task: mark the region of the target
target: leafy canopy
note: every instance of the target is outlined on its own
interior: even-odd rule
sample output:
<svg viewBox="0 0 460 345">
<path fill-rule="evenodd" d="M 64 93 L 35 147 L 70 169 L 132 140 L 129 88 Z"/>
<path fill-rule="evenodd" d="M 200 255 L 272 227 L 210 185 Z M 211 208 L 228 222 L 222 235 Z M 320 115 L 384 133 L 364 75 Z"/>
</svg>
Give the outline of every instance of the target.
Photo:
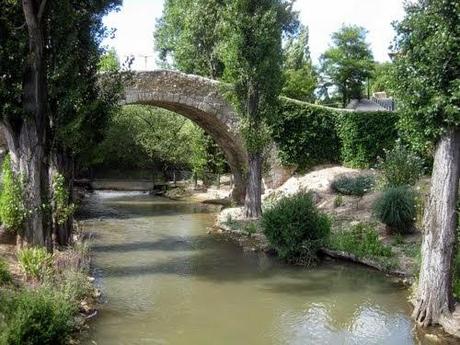
<svg viewBox="0 0 460 345">
<path fill-rule="evenodd" d="M 395 55 L 394 88 L 401 116 L 400 126 L 404 135 L 412 145 L 414 149 L 425 154 L 432 152 L 434 143 L 447 127 L 460 127 L 460 4 L 457 0 L 420 0 L 416 2 L 406 4 L 406 17 L 400 22 L 395 24 L 397 35 L 394 44 Z"/>
<path fill-rule="evenodd" d="M 372 53 L 366 40 L 367 31 L 361 27 L 353 25 L 349 26 L 344 26 L 338 31 L 332 34 L 332 39 L 333 45 L 320 57 L 321 69 L 326 81 L 335 86 L 342 99 L 343 107 L 352 99 L 358 99 L 362 98 L 364 82 L 370 77 L 374 66 L 373 57 Z"/>
</svg>

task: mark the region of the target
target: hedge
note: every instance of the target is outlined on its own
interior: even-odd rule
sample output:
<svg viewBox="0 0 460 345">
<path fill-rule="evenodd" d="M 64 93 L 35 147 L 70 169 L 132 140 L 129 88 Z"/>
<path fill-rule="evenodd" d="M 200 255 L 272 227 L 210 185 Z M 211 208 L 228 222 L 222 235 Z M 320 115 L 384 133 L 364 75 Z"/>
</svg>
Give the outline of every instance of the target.
<svg viewBox="0 0 460 345">
<path fill-rule="evenodd" d="M 356 168 L 367 168 L 375 164 L 378 156 L 384 156 L 384 149 L 391 149 L 394 145 L 398 137 L 397 126 L 398 117 L 396 113 L 387 111 L 369 112 L 356 112 L 353 111 L 341 113 L 336 124 L 337 131 L 341 141 L 341 158 L 343 163 L 348 166 Z"/>
<path fill-rule="evenodd" d="M 340 161 L 340 142 L 335 126 L 338 113 L 334 109 L 310 104 L 281 97 L 280 113 L 272 125 L 273 140 L 277 143 L 281 160 L 285 165 L 297 165 L 301 170 L 318 164 Z"/>
<path fill-rule="evenodd" d="M 385 149 L 391 149 L 398 136 L 396 125 L 398 118 L 397 113 L 384 111 L 374 112 L 358 112 L 332 108 L 316 105 L 281 97 L 279 114 L 271 124 L 273 138 L 278 146 L 283 164 L 297 166 L 302 170 L 318 164 L 340 162 L 351 167 L 366 168 L 375 164 L 378 156 L 382 156 Z"/>
</svg>

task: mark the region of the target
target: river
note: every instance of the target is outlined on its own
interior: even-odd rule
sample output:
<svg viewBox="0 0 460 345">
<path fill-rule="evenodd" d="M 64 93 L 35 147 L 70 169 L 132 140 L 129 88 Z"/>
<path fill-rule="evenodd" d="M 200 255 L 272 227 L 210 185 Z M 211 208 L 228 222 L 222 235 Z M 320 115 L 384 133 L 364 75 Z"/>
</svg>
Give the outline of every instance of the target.
<svg viewBox="0 0 460 345">
<path fill-rule="evenodd" d="M 104 297 L 99 316 L 90 323 L 90 329 L 82 341 L 86 345 L 142 345 L 146 344 L 197 345 L 208 345 L 327 344 L 362 344 L 395 345 L 418 344 L 413 333 L 413 324 L 408 316 L 410 312 L 406 291 L 380 273 L 357 266 L 326 262 L 315 268 L 309 269 L 287 265 L 263 254 L 244 252 L 234 244 L 207 234 L 207 227 L 213 224 L 217 208 L 200 204 L 173 201 L 140 193 L 97 192 L 86 200 L 83 210 L 85 230 L 93 234 L 94 273 Z"/>
</svg>

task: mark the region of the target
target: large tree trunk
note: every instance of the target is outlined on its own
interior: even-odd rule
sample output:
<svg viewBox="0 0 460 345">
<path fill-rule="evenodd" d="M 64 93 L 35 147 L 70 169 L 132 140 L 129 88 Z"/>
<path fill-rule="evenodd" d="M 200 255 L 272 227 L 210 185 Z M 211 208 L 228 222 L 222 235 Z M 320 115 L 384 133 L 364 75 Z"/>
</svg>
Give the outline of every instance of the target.
<svg viewBox="0 0 460 345">
<path fill-rule="evenodd" d="M 55 151 L 51 152 L 50 167 L 50 183 L 53 183 L 53 180 L 57 174 L 59 174 L 64 177 L 64 186 L 68 194 L 67 203 L 70 205 L 73 201 L 73 160 L 68 155 L 61 151 Z M 66 246 L 70 244 L 73 227 L 73 216 L 71 216 L 63 223 L 59 222 L 54 212 L 52 214 L 52 225 L 53 241 L 55 245 L 62 246 Z M 51 200 L 53 198 L 54 189 L 51 192 Z"/>
<path fill-rule="evenodd" d="M 445 135 L 438 142 L 435 153 L 431 187 L 429 200 L 425 211 L 424 222 L 424 233 L 422 247 L 422 259 L 415 305 L 413 316 L 420 325 L 425 327 L 439 323 L 441 316 L 449 316 L 454 307 L 453 295 L 452 291 L 454 250 L 456 241 L 456 233 L 457 221 L 456 206 L 458 194 L 460 171 L 460 129 L 449 129 Z"/>
<path fill-rule="evenodd" d="M 5 123 L 4 131 L 12 161 L 13 169 L 18 177 L 22 182 L 24 207 L 27 211 L 22 229 L 18 230 L 18 244 L 20 247 L 25 246 L 45 246 L 50 248 L 51 244 L 49 233 L 49 220 L 47 208 L 42 206 L 47 204 L 47 197 L 49 188 L 47 167 L 46 150 L 40 139 L 35 125 L 32 119 L 26 117 L 17 132 Z"/>
<path fill-rule="evenodd" d="M 9 138 L 7 138 L 13 161 L 23 181 L 24 195 L 23 194 L 24 204 L 28 212 L 25 220 L 24 229 L 19 235 L 19 245 L 44 246 L 51 247 L 49 210 L 46 206 L 48 202 L 49 188 L 47 146 L 47 131 L 49 124 L 49 120 L 47 116 L 47 96 L 46 65 L 44 57 L 44 25 L 42 20 L 46 5 L 46 0 L 23 0 L 22 5 L 28 31 L 29 45 L 29 51 L 24 72 L 23 87 L 23 100 L 24 117 L 20 124 L 7 123 L 5 127 Z"/>
<path fill-rule="evenodd" d="M 249 162 L 248 167 L 249 169 L 245 203 L 245 218 L 259 218 L 262 213 L 261 203 L 262 185 L 262 153 L 249 153 L 248 158 Z"/>
</svg>

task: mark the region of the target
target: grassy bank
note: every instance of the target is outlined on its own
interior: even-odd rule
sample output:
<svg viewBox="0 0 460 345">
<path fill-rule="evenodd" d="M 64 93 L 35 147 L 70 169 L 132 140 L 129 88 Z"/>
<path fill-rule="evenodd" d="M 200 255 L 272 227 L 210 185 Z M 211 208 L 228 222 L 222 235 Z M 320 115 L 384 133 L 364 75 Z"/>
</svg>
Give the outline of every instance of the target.
<svg viewBox="0 0 460 345">
<path fill-rule="evenodd" d="M 87 317 L 95 313 L 94 307 L 98 293 L 94 288 L 89 277 L 89 256 L 87 244 L 78 241 L 69 248 L 49 254 L 44 249 L 30 248 L 17 251 L 14 245 L 1 245 L 0 260 L 0 345 L 26 345 L 51 344 L 55 345 L 68 344 L 83 326 Z"/>
</svg>

